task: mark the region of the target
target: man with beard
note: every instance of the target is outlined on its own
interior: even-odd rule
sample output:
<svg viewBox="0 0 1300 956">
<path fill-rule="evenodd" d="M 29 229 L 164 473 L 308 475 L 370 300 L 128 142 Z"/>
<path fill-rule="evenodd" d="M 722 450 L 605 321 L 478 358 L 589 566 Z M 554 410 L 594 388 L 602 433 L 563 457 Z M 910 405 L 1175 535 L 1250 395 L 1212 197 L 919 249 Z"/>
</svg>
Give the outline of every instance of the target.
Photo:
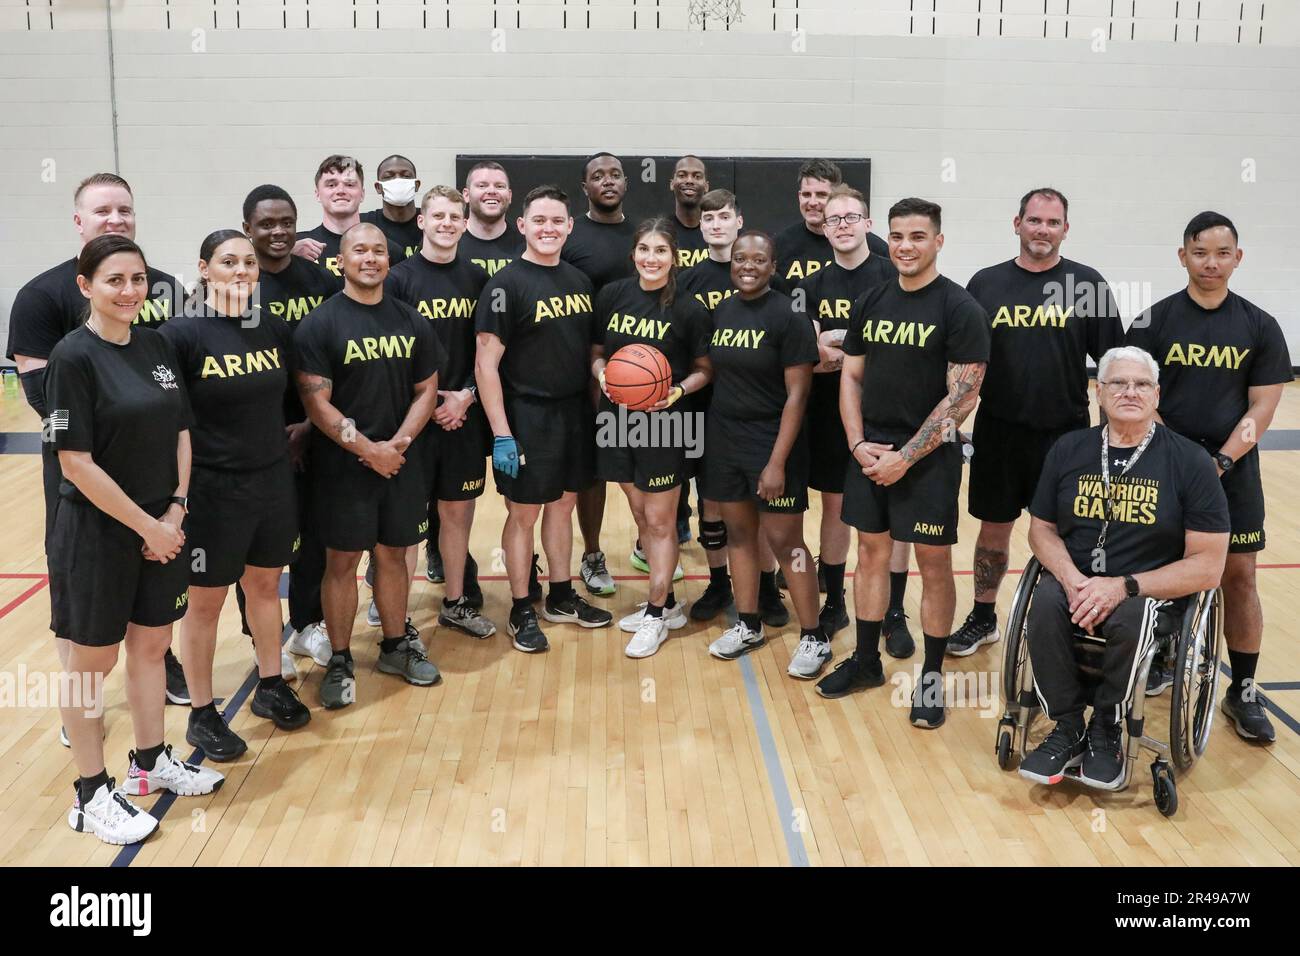
<svg viewBox="0 0 1300 956">
<path fill-rule="evenodd" d="M 331 155 L 321 162 L 315 177 L 315 195 L 322 208 L 322 223 L 314 229 L 300 233 L 293 252 L 328 271 L 341 282 L 342 274 L 338 259 L 342 234 L 361 221 L 359 209 L 364 197 L 363 168 L 355 158 L 339 155 Z M 403 252 L 395 243 L 388 241 L 389 260 L 395 264 L 404 258 Z"/>
<path fill-rule="evenodd" d="M 691 268 L 709 257 L 709 247 L 702 234 L 700 226 L 701 211 L 700 202 L 709 189 L 707 171 L 703 161 L 692 155 L 687 155 L 678 160 L 675 166 L 670 188 L 674 196 L 678 265 L 679 269 Z"/>
<path fill-rule="evenodd" d="M 488 159 L 475 164 L 467 173 L 463 194 L 469 209 L 467 228 L 459 246 L 459 253 L 491 276 L 508 264 L 524 250 L 524 238 L 507 216 L 512 197 L 508 174 L 500 163 Z"/>
<path fill-rule="evenodd" d="M 813 159 L 805 162 L 799 169 L 797 198 L 801 219 L 776 235 L 777 255 L 777 278 L 791 288 L 832 261 L 833 250 L 824 232 L 824 217 L 825 205 L 832 189 L 843 182 L 842 172 L 836 163 L 823 159 Z M 870 252 L 886 259 L 889 255 L 888 243 L 869 231 L 867 241 Z"/>
<path fill-rule="evenodd" d="M 379 163 L 375 190 L 382 198 L 382 208 L 360 214 L 360 221 L 377 225 L 390 241 L 402 250 L 402 258 L 409 258 L 419 252 L 423 239 L 417 220 L 419 213 L 416 203 L 420 183 L 413 161 L 395 153 Z M 400 259 L 393 262 L 395 266 Z"/>
</svg>

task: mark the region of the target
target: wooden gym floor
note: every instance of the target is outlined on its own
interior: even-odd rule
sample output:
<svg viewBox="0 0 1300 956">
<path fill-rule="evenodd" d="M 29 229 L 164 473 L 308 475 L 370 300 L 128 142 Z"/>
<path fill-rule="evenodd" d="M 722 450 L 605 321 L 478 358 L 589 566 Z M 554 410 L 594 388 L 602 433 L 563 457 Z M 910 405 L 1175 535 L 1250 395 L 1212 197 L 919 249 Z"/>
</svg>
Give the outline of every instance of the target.
<svg viewBox="0 0 1300 956">
<path fill-rule="evenodd" d="M 0 706 L 0 863 L 38 865 L 872 865 L 1271 865 L 1300 863 L 1300 625 L 1293 616 L 1300 590 L 1300 513 L 1284 489 L 1300 487 L 1300 451 L 1264 452 L 1269 542 L 1259 576 L 1267 628 L 1259 676 L 1269 698 L 1279 740 L 1269 749 L 1240 742 L 1218 712 L 1207 757 L 1179 783 L 1180 811 L 1169 821 L 1155 811 L 1146 755 L 1128 792 L 1106 795 L 1069 785 L 1041 788 L 997 768 L 993 753 L 1002 644 L 950 664 L 984 699 L 949 711 L 948 723 L 936 733 L 912 729 L 898 684 L 828 702 L 784 672 L 799 637 L 794 623 L 739 663 L 714 660 L 705 650 L 720 628 L 690 624 L 646 662 L 626 659 L 622 632 L 547 625 L 552 651 L 535 657 L 515 652 L 505 634 L 508 588 L 488 566 L 504 511 L 494 490 L 482 497 L 472 543 L 483 567 L 488 614 L 502 630 L 484 642 L 435 627 L 440 588 L 419 578 L 412 590 L 412 613 L 445 680 L 422 690 L 375 672 L 375 632 L 360 619 L 355 634 L 359 704 L 332 714 L 319 709 L 320 668 L 299 657 L 300 693 L 314 713 L 306 729 L 282 734 L 246 709 L 254 670 L 231 598 L 221 624 L 214 681 L 250 751 L 224 767 L 228 782 L 210 798 L 143 798 L 162 819 L 161 831 L 139 848 L 122 851 L 70 830 L 65 821 L 75 774 L 69 751 L 58 744 L 58 711 L 13 705 Z M 0 398 L 0 480 L 7 516 L 0 530 L 0 680 L 59 670 L 48 628 L 37 435 L 38 425 L 11 375 Z M 602 603 L 618 616 L 645 599 L 645 580 L 628 566 L 633 527 L 622 495 L 610 490 L 603 540 L 620 592 Z M 107 749 L 109 772 L 121 779 L 132 742 L 119 667 L 108 681 Z M 963 514 L 958 548 L 958 622 L 969 607 L 975 522 Z M 679 599 L 694 600 L 708 580 L 703 553 L 694 540 L 683 549 Z M 1291 386 L 1269 437 L 1300 448 L 1300 391 Z M 185 755 L 185 707 L 167 707 L 168 739 Z M 919 642 L 919 580 L 913 575 L 905 604 Z M 1168 694 L 1147 709 L 1158 737 L 1167 729 Z M 1023 521 L 1013 544 L 1012 570 L 1023 568 L 1027 554 Z M 910 677 L 917 662 L 886 660 L 887 674 Z M 835 640 L 836 661 L 852 649 L 851 629 Z M 998 604 L 1003 621 L 1017 578 L 1012 574 Z M 815 502 L 806 524 L 814 549 L 818 515 Z"/>
</svg>

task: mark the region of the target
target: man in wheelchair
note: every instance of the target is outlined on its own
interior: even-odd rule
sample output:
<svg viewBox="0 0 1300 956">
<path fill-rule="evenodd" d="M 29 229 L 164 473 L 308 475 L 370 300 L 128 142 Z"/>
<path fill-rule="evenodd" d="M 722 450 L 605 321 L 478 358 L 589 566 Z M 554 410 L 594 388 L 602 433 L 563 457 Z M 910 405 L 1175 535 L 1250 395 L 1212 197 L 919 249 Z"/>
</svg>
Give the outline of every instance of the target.
<svg viewBox="0 0 1300 956">
<path fill-rule="evenodd" d="M 1045 784 L 1059 783 L 1067 769 L 1080 766 L 1081 782 L 1104 789 L 1119 789 L 1125 782 L 1122 725 L 1142 664 L 1152 647 L 1159 604 L 1218 586 L 1225 565 L 1230 529 L 1226 498 L 1212 462 L 1198 445 L 1157 423 L 1159 366 L 1147 352 L 1130 346 L 1108 350 L 1098 365 L 1098 399 L 1109 425 L 1072 432 L 1060 438 L 1048 454 L 1031 506 L 1030 546 L 1044 569 L 1028 613 L 1027 640 L 1036 694 L 1054 727 L 1041 745 L 1023 758 L 1019 774 Z M 1076 665 L 1075 630 L 1104 639 L 1100 684 L 1096 687 L 1091 718 L 1085 723 L 1086 691 Z"/>
</svg>

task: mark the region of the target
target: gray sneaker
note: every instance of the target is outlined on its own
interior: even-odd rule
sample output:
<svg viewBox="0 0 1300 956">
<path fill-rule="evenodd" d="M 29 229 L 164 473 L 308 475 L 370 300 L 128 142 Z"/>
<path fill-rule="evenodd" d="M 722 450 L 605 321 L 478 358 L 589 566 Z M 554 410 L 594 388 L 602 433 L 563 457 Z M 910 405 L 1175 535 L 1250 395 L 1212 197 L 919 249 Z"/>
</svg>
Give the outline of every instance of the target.
<svg viewBox="0 0 1300 956">
<path fill-rule="evenodd" d="M 761 624 L 757 632 L 750 631 L 743 621 L 737 620 L 736 624 L 725 632 L 709 646 L 710 654 L 721 659 L 728 660 L 737 659 L 750 651 L 762 646 L 766 641 Z"/>
<path fill-rule="evenodd" d="M 372 599 L 369 604 L 366 617 L 367 624 L 372 627 L 380 627 L 382 623 L 376 602 Z"/>
<path fill-rule="evenodd" d="M 616 585 L 607 568 L 605 555 L 600 550 L 583 555 L 580 574 L 589 592 L 596 595 L 607 596 L 614 594 L 616 590 Z"/>
<path fill-rule="evenodd" d="M 481 615 L 477 609 L 467 603 L 464 596 L 451 606 L 443 605 L 438 617 L 438 624 L 458 629 L 478 639 L 485 639 L 496 633 L 496 627 L 491 621 Z"/>
<path fill-rule="evenodd" d="M 805 637 L 801 639 L 795 654 L 792 658 L 787 670 L 788 675 L 801 679 L 812 679 L 817 677 L 825 665 L 833 658 L 830 640 Z"/>
<path fill-rule="evenodd" d="M 340 654 L 335 654 L 329 660 L 320 691 L 322 705 L 327 709 L 337 709 L 355 703 L 355 688 L 354 665 Z"/>
<path fill-rule="evenodd" d="M 407 682 L 417 686 L 430 686 L 440 681 L 440 674 L 435 665 L 426 658 L 424 654 L 413 646 L 409 640 L 403 640 L 395 650 L 386 653 L 381 650 L 378 659 L 378 668 L 380 672 L 402 676 Z"/>
</svg>

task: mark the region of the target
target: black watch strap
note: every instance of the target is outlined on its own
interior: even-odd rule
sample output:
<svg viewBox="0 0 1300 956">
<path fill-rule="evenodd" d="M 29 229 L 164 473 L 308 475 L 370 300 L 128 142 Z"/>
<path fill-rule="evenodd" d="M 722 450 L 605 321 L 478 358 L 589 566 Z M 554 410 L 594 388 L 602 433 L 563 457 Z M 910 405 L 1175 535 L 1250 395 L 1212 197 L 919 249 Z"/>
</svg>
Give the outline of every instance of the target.
<svg viewBox="0 0 1300 956">
<path fill-rule="evenodd" d="M 1225 473 L 1231 470 L 1236 462 L 1229 456 L 1220 451 L 1212 452 L 1212 456 L 1220 467 Z"/>
<path fill-rule="evenodd" d="M 1138 597 L 1140 593 L 1139 585 L 1134 576 L 1130 575 L 1125 575 L 1123 579 L 1125 586 L 1126 593 L 1128 597 Z"/>
<path fill-rule="evenodd" d="M 171 496 L 168 503 L 180 505 L 184 511 L 188 514 L 188 497 L 182 496 Z"/>
</svg>

